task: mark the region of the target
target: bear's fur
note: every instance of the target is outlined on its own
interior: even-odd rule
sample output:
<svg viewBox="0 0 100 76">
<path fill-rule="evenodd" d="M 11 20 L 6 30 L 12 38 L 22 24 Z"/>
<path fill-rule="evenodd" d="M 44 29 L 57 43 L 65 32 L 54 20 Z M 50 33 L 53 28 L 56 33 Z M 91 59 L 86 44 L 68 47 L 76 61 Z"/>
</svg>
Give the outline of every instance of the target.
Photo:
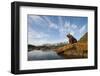
<svg viewBox="0 0 100 76">
<path fill-rule="evenodd" d="M 77 39 L 75 38 L 70 34 L 67 35 L 67 36 L 69 40 L 69 42 L 70 44 L 77 43 Z"/>
</svg>

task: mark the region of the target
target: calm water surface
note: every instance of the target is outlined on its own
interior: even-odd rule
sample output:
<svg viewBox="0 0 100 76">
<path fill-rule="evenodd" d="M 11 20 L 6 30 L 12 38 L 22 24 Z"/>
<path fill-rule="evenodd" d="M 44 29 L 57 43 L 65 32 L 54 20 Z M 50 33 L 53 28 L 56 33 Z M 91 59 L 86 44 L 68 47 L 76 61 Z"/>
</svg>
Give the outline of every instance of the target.
<svg viewBox="0 0 100 76">
<path fill-rule="evenodd" d="M 28 53 L 28 60 L 51 60 L 60 59 L 64 59 L 62 56 L 58 55 L 55 51 L 51 50 L 46 50 L 48 51 L 44 50 L 46 51 L 38 50 L 34 50 L 29 52 Z"/>
</svg>

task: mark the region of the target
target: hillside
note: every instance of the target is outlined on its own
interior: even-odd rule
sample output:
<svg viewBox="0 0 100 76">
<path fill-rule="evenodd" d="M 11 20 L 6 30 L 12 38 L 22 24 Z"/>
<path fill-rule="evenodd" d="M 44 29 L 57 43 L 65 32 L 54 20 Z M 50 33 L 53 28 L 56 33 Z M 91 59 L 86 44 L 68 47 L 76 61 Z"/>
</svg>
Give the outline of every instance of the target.
<svg viewBox="0 0 100 76">
<path fill-rule="evenodd" d="M 81 37 L 79 41 L 77 43 L 64 45 L 63 47 L 56 48 L 55 50 L 58 54 L 62 55 L 66 58 L 87 58 L 88 56 L 87 57 L 88 53 L 88 49 L 87 45 L 88 47 L 87 40 L 87 36 L 88 38 L 87 34 L 88 36 L 87 32 L 85 35 Z"/>
<path fill-rule="evenodd" d="M 35 47 L 36 49 L 36 46 L 29 44 L 28 45 L 28 51 L 30 51 L 34 49 Z"/>
<path fill-rule="evenodd" d="M 78 42 L 87 42 L 88 40 L 87 36 L 88 38 L 88 33 L 84 33 L 86 34 L 81 38 L 80 39 Z"/>
<path fill-rule="evenodd" d="M 66 45 L 65 41 L 64 43 L 63 41 L 62 43 L 50 44 L 38 45 L 38 46 L 31 44 L 33 45 L 29 44 L 28 45 L 28 51 L 39 50 L 43 50 L 44 51 L 49 50 L 53 50 L 55 48 L 60 47 Z"/>
</svg>

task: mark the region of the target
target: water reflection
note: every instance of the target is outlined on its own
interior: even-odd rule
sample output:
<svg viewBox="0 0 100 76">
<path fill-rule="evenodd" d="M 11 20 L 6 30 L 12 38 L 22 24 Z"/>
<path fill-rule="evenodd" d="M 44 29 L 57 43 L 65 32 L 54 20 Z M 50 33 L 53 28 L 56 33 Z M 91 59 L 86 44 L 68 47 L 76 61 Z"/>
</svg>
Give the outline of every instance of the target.
<svg viewBox="0 0 100 76">
<path fill-rule="evenodd" d="M 46 51 L 38 50 L 34 50 L 29 52 L 28 53 L 28 60 L 51 60 L 60 59 L 64 59 L 62 56 L 58 55 L 55 51 L 51 50 L 44 50 Z"/>
</svg>

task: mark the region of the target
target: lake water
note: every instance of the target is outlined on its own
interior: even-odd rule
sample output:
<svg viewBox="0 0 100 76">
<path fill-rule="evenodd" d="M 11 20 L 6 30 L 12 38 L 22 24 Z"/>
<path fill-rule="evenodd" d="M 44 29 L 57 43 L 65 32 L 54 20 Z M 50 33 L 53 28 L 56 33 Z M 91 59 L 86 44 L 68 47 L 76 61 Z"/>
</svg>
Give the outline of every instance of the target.
<svg viewBox="0 0 100 76">
<path fill-rule="evenodd" d="M 64 59 L 62 56 L 58 55 L 55 51 L 51 50 L 46 50 L 48 51 L 44 50 L 46 51 L 38 50 L 34 50 L 29 52 L 28 53 L 28 60 L 53 60 L 60 59 Z"/>
</svg>

